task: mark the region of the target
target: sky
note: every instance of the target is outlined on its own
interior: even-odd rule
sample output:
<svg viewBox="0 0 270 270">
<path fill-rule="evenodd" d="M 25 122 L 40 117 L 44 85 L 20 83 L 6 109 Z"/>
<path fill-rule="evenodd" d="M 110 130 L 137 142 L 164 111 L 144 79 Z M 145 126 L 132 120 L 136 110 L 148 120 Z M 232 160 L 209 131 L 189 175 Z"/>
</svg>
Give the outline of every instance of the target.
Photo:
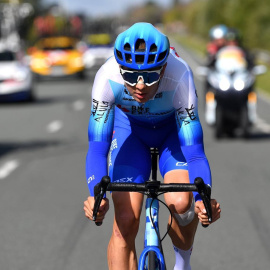
<svg viewBox="0 0 270 270">
<path fill-rule="evenodd" d="M 44 3 L 56 3 L 60 4 L 69 12 L 75 12 L 73 13 L 81 12 L 92 17 L 99 17 L 109 15 L 115 15 L 123 13 L 126 9 L 138 5 L 142 5 L 149 1 L 147 0 L 43 0 Z M 163 7 L 167 8 L 171 6 L 173 0 L 154 0 L 152 1 Z"/>
</svg>

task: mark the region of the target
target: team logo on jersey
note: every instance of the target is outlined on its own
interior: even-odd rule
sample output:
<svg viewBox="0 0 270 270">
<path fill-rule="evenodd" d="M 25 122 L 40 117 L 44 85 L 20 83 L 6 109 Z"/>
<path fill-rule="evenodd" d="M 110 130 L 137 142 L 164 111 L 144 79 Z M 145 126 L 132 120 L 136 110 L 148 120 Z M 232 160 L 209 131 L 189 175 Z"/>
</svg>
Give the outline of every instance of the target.
<svg viewBox="0 0 270 270">
<path fill-rule="evenodd" d="M 146 107 L 146 108 L 142 106 L 134 106 L 130 107 L 132 108 L 132 114 L 136 114 L 141 115 L 149 113 L 149 108 Z"/>
<path fill-rule="evenodd" d="M 196 116 L 194 111 L 195 109 L 194 105 L 192 104 L 190 108 L 185 108 L 185 109 L 187 112 L 189 117 L 192 121 L 195 120 L 196 120 Z"/>
<path fill-rule="evenodd" d="M 132 183 L 133 181 L 132 182 L 133 178 L 134 177 L 126 177 L 119 179 L 114 181 L 114 182 L 119 183 Z"/>
<path fill-rule="evenodd" d="M 95 178 L 95 176 L 94 175 L 90 176 L 87 180 L 87 183 L 90 184 Z"/>
<path fill-rule="evenodd" d="M 188 162 L 178 162 L 177 161 L 176 166 L 188 166 L 187 163 Z"/>
<path fill-rule="evenodd" d="M 109 114 L 112 108 L 112 107 L 109 103 L 109 102 L 104 101 L 100 101 L 93 99 L 92 102 L 92 109 L 91 114 L 93 117 L 95 121 L 99 122 L 103 119 L 105 124 L 108 120 Z"/>
<path fill-rule="evenodd" d="M 117 144 L 117 140 L 116 138 L 112 140 L 111 144 L 108 158 L 109 160 L 108 159 L 109 166 L 112 166 L 112 156 L 111 158 L 112 154 L 112 151 L 118 147 Z"/>
<path fill-rule="evenodd" d="M 190 108 L 187 108 L 183 109 L 183 107 L 180 107 L 177 111 L 177 119 L 179 119 L 186 125 L 190 123 L 192 121 L 196 120 L 197 118 L 195 114 L 195 108 L 193 104 L 192 104 Z M 181 123 L 179 122 L 178 123 L 181 127 Z"/>
</svg>

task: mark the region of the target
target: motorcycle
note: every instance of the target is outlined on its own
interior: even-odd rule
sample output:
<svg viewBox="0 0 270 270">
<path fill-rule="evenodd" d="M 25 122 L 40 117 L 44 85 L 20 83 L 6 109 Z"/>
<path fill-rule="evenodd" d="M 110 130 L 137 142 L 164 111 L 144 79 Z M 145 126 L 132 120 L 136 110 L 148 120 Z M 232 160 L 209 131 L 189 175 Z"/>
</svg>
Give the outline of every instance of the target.
<svg viewBox="0 0 270 270">
<path fill-rule="evenodd" d="M 266 72 L 266 68 L 264 65 L 260 65 L 249 67 L 245 57 L 245 53 L 240 47 L 234 46 L 226 46 L 217 53 L 215 64 L 211 67 L 200 67 L 196 69 L 197 74 L 206 78 L 205 101 L 205 119 L 208 125 L 215 127 L 215 137 L 220 139 L 225 133 L 233 136 L 237 133 L 244 137 L 248 137 L 250 134 L 250 129 L 255 122 L 257 117 L 256 113 L 257 97 L 254 87 L 257 76 Z"/>
</svg>

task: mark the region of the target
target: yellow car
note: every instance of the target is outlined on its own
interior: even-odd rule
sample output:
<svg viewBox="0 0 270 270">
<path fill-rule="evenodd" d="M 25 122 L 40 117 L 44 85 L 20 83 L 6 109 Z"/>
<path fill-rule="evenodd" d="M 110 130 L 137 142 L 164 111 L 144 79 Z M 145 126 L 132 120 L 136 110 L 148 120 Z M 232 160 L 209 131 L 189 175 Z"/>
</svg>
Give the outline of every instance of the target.
<svg viewBox="0 0 270 270">
<path fill-rule="evenodd" d="M 71 75 L 75 74 L 80 78 L 84 78 L 84 73 L 85 67 L 83 62 L 82 53 L 76 49 L 77 39 L 64 36 L 59 37 L 48 37 L 40 39 L 36 44 L 31 50 L 30 57 L 30 67 L 33 73 L 39 76 L 43 76 L 58 77 L 67 75 Z"/>
</svg>

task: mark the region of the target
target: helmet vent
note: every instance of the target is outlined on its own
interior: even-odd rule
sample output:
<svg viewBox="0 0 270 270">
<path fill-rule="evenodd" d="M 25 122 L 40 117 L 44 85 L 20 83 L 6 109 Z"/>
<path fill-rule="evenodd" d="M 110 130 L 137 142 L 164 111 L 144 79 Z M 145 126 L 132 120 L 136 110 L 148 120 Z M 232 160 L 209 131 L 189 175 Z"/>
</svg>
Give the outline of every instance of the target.
<svg viewBox="0 0 270 270">
<path fill-rule="evenodd" d="M 162 53 L 160 53 L 158 57 L 157 62 L 159 62 L 165 59 L 165 58 L 167 54 L 167 50 L 163 51 Z"/>
<path fill-rule="evenodd" d="M 124 46 L 124 50 L 127 51 L 131 51 L 131 47 L 129 43 L 126 43 Z"/>
<path fill-rule="evenodd" d="M 128 63 L 132 63 L 132 58 L 131 54 L 126 53 L 125 56 L 126 62 Z"/>
<path fill-rule="evenodd" d="M 148 61 L 147 63 L 150 64 L 154 63 L 156 55 L 157 54 L 151 54 L 150 56 L 149 54 Z"/>
<path fill-rule="evenodd" d="M 135 46 L 135 51 L 138 52 L 145 52 L 146 48 L 146 44 L 144 39 L 137 39 Z"/>
<path fill-rule="evenodd" d="M 143 64 L 144 62 L 144 55 L 135 55 L 135 60 L 137 64 Z"/>
<path fill-rule="evenodd" d="M 150 52 L 156 52 L 157 50 L 157 46 L 153 43 L 150 47 Z"/>
<path fill-rule="evenodd" d="M 123 59 L 122 53 L 118 50 L 116 48 L 116 53 L 118 58 L 122 61 Z"/>
</svg>

